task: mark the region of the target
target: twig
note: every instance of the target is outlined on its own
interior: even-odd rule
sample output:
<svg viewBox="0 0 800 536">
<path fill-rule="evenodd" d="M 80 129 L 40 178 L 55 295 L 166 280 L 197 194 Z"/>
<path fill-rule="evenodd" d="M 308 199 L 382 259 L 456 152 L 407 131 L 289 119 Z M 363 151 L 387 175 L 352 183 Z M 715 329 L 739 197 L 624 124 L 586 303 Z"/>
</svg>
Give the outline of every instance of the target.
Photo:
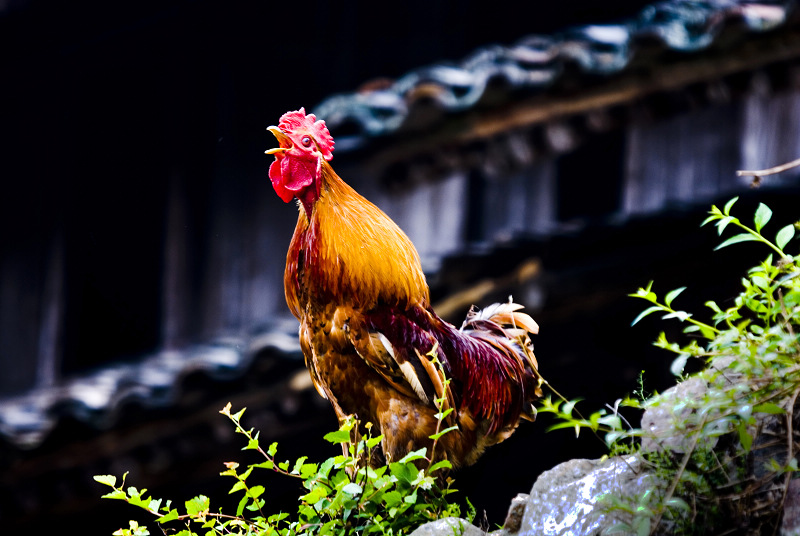
<svg viewBox="0 0 800 536">
<path fill-rule="evenodd" d="M 716 451 L 712 449 L 710 452 L 714 459 L 717 465 L 717 469 L 725 476 L 729 484 L 734 484 L 734 483 L 730 475 L 725 469 L 722 464 L 717 455 Z"/>
<path fill-rule="evenodd" d="M 791 401 L 787 409 L 787 458 L 786 463 L 789 464 L 794 457 L 794 452 L 793 411 L 798 395 L 800 395 L 800 387 L 798 387 L 793 394 Z M 792 471 L 787 471 L 780 501 L 780 505 L 777 511 L 782 513 L 792 475 Z M 777 522 L 772 535 L 777 534 L 779 525 Z"/>
<path fill-rule="evenodd" d="M 668 489 L 664 499 L 663 504 L 666 505 L 672 497 L 680 481 L 682 475 L 686 468 L 697 445 L 700 436 L 706 423 L 707 415 L 705 415 L 699 427 L 698 427 L 693 439 L 682 459 L 680 466 L 676 472 L 675 476 Z M 655 517 L 651 526 L 652 528 L 651 534 L 654 533 L 658 526 L 663 515 L 664 509 L 663 506 Z"/>
<path fill-rule="evenodd" d="M 776 174 L 795 167 L 800 167 L 800 158 L 784 164 L 761 170 L 738 170 L 736 174 L 739 176 L 749 176 L 760 177 L 766 175 Z"/>
<path fill-rule="evenodd" d="M 633 429 L 633 427 L 629 421 L 621 414 L 619 412 L 619 401 L 622 399 L 618 399 L 614 406 L 608 405 L 610 404 L 605 404 L 606 407 L 614 413 L 612 414 L 620 418 L 622 422 L 623 422 L 627 425 L 629 429 Z"/>
<path fill-rule="evenodd" d="M 781 306 L 782 313 L 786 322 L 786 326 L 792 338 L 795 339 L 795 335 L 790 319 L 791 317 L 785 305 L 782 289 L 778 288 L 777 290 L 778 296 L 778 300 Z"/>
</svg>

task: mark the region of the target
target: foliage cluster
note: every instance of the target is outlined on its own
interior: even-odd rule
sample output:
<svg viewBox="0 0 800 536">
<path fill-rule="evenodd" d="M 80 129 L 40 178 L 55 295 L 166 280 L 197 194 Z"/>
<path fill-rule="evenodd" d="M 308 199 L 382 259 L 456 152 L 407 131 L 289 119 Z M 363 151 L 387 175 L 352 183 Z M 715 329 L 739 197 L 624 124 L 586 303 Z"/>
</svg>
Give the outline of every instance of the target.
<svg viewBox="0 0 800 536">
<path fill-rule="evenodd" d="M 678 400 L 664 395 L 645 396 L 643 390 L 584 418 L 575 408 L 576 401 L 546 399 L 540 412 L 553 413 L 559 422 L 551 428 L 586 429 L 603 436 L 611 454 L 638 454 L 661 485 L 636 497 L 612 494 L 603 498 L 609 510 L 625 511 L 630 522 L 616 525 L 607 531 L 638 534 L 665 533 L 700 534 L 763 528 L 773 529 L 780 520 L 782 503 L 791 477 L 797 472 L 795 406 L 800 390 L 800 259 L 786 252 L 799 224 L 785 225 L 772 240 L 762 234 L 773 213 L 766 205 L 760 204 L 750 226 L 731 214 L 736 197 L 720 209 L 714 205 L 703 225 L 714 223 L 720 236 L 727 229 L 736 228 L 739 232 L 721 242 L 717 249 L 744 242 L 759 242 L 771 251 L 767 258 L 749 270 L 741 282 L 743 288 L 727 308 L 709 300 L 710 322 L 701 321 L 694 314 L 675 308 L 674 302 L 687 287 L 675 289 L 658 298 L 651 283 L 630 296 L 647 301 L 649 305 L 632 323 L 654 314 L 683 323 L 686 343 L 671 342 L 662 331 L 654 344 L 676 355 L 670 369 L 682 382 L 691 378 L 704 384 L 701 397 Z M 646 409 L 668 404 L 679 439 L 659 437 L 646 429 L 632 426 L 620 413 L 621 406 Z M 689 377 L 684 372 L 688 360 L 700 360 L 705 370 Z"/>
<path fill-rule="evenodd" d="M 229 493 L 242 495 L 234 515 L 212 508 L 210 497 L 200 495 L 186 501 L 182 508 L 172 502 L 151 497 L 146 490 L 125 485 L 125 475 L 118 485 L 115 475 L 97 475 L 95 480 L 113 489 L 102 498 L 122 500 L 150 512 L 164 534 L 180 536 L 262 535 L 266 536 L 378 534 L 387 535 L 407 534 L 423 523 L 440 518 L 461 515 L 459 504 L 447 500 L 454 491 L 452 478 L 445 476 L 451 465 L 447 460 L 434 461 L 436 441 L 452 429 L 440 426 L 453 409 L 443 407 L 443 400 L 437 400 L 439 426 L 433 437 L 431 455 L 427 457 L 425 448 L 410 453 L 400 460 L 373 468 L 370 464 L 374 449 L 379 445 L 383 436 L 372 436 L 369 422 L 365 427 L 367 433 L 361 437 L 357 420 L 349 418 L 338 430 L 325 435 L 326 441 L 343 445 L 343 454 L 312 464 L 305 455 L 293 461 L 277 461 L 277 443 L 272 443 L 264 450 L 259 441 L 259 433 L 242 427 L 241 419 L 245 409 L 233 414 L 229 403 L 221 412 L 233 422 L 237 433 L 244 435 L 247 443 L 243 450 L 255 450 L 265 461 L 243 467 L 235 462 L 227 462 L 221 475 L 235 480 Z M 269 512 L 266 487 L 256 476 L 261 469 L 301 480 L 305 493 L 299 497 L 297 512 Z M 140 536 L 149 534 L 147 527 L 131 520 L 128 527 L 114 532 L 118 536 Z M 475 513 L 468 501 L 467 517 L 471 520 Z"/>
</svg>

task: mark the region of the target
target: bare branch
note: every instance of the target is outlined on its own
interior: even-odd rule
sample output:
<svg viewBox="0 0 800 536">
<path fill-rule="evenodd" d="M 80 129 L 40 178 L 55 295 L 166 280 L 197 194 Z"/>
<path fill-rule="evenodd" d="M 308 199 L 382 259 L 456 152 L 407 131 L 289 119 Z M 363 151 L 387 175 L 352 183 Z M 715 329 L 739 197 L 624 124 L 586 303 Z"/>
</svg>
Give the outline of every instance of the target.
<svg viewBox="0 0 800 536">
<path fill-rule="evenodd" d="M 789 169 L 800 166 L 800 158 L 784 164 L 761 170 L 738 170 L 736 174 L 739 176 L 748 176 L 761 177 L 765 175 L 770 175 L 780 173 Z"/>
</svg>

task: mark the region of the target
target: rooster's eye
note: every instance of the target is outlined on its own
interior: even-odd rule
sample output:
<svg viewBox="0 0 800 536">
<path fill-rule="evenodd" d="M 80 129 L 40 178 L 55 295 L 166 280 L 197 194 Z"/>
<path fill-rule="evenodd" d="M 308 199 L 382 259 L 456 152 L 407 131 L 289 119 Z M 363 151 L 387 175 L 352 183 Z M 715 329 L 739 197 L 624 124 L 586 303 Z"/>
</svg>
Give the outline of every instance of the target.
<svg viewBox="0 0 800 536">
<path fill-rule="evenodd" d="M 306 136 L 305 136 L 301 139 L 301 143 L 306 147 L 310 147 L 311 145 L 311 141 L 310 137 Z"/>
</svg>

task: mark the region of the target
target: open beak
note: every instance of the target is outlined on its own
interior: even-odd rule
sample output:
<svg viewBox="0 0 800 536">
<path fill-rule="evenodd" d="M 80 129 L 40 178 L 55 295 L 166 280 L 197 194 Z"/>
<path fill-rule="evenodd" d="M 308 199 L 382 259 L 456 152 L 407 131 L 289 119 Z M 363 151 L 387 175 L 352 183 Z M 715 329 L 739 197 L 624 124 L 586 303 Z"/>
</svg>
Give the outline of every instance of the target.
<svg viewBox="0 0 800 536">
<path fill-rule="evenodd" d="M 267 150 L 264 154 L 273 154 L 286 151 L 290 149 L 293 145 L 291 139 L 285 134 L 276 126 L 271 126 L 266 129 L 269 131 L 275 136 L 279 143 L 279 147 Z"/>
</svg>

